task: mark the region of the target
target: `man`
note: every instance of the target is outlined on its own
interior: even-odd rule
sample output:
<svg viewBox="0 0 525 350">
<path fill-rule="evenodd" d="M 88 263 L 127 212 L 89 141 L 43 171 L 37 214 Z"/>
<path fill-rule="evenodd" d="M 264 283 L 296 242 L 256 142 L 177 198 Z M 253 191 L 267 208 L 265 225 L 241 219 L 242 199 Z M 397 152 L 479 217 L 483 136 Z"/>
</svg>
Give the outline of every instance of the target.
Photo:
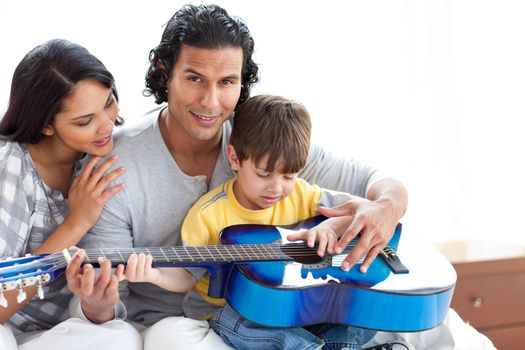
<svg viewBox="0 0 525 350">
<path fill-rule="evenodd" d="M 107 203 L 99 220 L 80 245 L 85 248 L 181 245 L 180 229 L 186 213 L 198 198 L 210 189 L 234 176 L 234 172 L 229 168 L 225 152 L 231 129 L 229 121 L 236 107 L 249 97 L 251 86 L 257 82 L 258 69 L 252 59 L 254 43 L 247 26 L 239 19 L 230 17 L 224 9 L 214 5 L 187 5 L 177 12 L 166 25 L 160 44 L 150 52 L 150 67 L 146 78 L 147 92 L 155 96 L 157 104 L 167 103 L 141 119 L 138 124 L 124 130 L 115 140 L 115 153 L 119 155 L 119 165 L 128 168 L 121 180 L 127 187 Z M 406 210 L 407 192 L 401 183 L 393 179 L 382 178 L 377 170 L 354 161 L 337 159 L 315 145 L 310 151 L 307 166 L 299 175 L 306 180 L 324 187 L 343 191 L 347 188 L 359 188 L 352 200 L 337 208 L 324 210 L 325 216 L 352 215 L 353 220 L 338 244 L 339 252 L 360 232 L 360 242 L 346 258 L 342 268 L 347 270 L 364 256 L 363 271 L 389 240 L 395 226 Z M 105 264 L 97 278 L 91 267 L 80 269 L 80 257 L 76 256 L 68 268 L 67 275 L 70 289 L 79 297 L 81 309 L 86 318 L 96 323 L 102 323 L 125 313 L 115 296 L 114 276 Z M 149 326 L 169 316 L 194 316 L 192 293 L 184 294 L 168 293 L 151 284 L 134 283 L 128 285 L 124 298 L 128 319 L 141 325 Z M 155 333 L 152 327 L 146 336 L 145 346 L 154 346 L 149 342 Z M 177 317 L 169 326 L 172 330 L 183 322 Z M 180 342 L 192 342 L 187 339 L 178 339 L 176 344 L 183 348 Z M 199 328 L 203 323 L 194 323 Z"/>
</svg>

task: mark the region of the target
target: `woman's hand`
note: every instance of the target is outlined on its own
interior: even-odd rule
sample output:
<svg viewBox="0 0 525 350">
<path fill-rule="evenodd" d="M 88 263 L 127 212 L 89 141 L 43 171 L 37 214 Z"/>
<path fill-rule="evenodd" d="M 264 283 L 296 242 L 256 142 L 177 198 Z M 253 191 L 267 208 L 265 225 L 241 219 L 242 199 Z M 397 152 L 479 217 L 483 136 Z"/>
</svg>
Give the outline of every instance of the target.
<svg viewBox="0 0 525 350">
<path fill-rule="evenodd" d="M 110 198 L 124 188 L 124 184 L 119 184 L 112 187 L 108 188 L 109 184 L 124 173 L 125 169 L 120 167 L 105 175 L 108 170 L 116 161 L 118 157 L 113 155 L 97 167 L 101 157 L 96 156 L 88 161 L 79 175 L 74 178 L 69 191 L 69 213 L 65 221 L 65 223 L 76 229 L 86 232 L 93 226 L 100 215 L 104 205 Z"/>
</svg>

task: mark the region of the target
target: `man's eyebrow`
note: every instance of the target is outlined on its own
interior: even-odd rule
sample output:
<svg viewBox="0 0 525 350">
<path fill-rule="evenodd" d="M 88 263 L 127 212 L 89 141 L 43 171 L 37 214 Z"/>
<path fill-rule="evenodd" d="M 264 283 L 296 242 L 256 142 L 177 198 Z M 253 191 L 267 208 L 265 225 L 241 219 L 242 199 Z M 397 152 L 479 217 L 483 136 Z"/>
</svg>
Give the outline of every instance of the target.
<svg viewBox="0 0 525 350">
<path fill-rule="evenodd" d="M 227 76 L 222 79 L 239 80 L 240 80 L 240 76 L 236 74 L 232 74 L 234 75 Z"/>
<path fill-rule="evenodd" d="M 191 73 L 199 76 L 201 76 L 203 75 L 192 68 L 190 67 L 185 67 L 183 71 L 187 73 Z"/>
<path fill-rule="evenodd" d="M 188 67 L 183 70 L 186 73 L 190 73 L 196 75 L 200 77 L 204 77 L 204 75 L 202 74 L 190 67 Z M 234 74 L 232 75 L 226 76 L 221 79 L 223 79 L 240 80 L 240 76 L 236 74 Z"/>
</svg>

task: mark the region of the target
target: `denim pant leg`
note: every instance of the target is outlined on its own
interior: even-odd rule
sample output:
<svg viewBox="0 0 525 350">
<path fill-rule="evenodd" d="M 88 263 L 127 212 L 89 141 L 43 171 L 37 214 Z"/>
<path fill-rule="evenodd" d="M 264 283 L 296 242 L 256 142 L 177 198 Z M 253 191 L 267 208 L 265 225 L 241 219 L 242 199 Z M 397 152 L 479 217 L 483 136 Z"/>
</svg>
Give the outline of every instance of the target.
<svg viewBox="0 0 525 350">
<path fill-rule="evenodd" d="M 373 330 L 363 329 L 344 325 L 330 324 L 323 324 L 306 328 L 320 338 L 324 340 L 325 344 L 324 350 L 340 350 L 342 349 L 355 350 L 361 349 L 361 347 L 372 339 L 378 331 Z"/>
<path fill-rule="evenodd" d="M 258 350 L 313 350 L 321 348 L 324 344 L 322 340 L 303 328 L 281 328 L 265 327 L 254 323 L 245 319 L 228 305 L 225 305 L 215 316 L 210 323 L 215 332 L 219 334 L 224 341 L 229 345 L 237 349 Z"/>
</svg>

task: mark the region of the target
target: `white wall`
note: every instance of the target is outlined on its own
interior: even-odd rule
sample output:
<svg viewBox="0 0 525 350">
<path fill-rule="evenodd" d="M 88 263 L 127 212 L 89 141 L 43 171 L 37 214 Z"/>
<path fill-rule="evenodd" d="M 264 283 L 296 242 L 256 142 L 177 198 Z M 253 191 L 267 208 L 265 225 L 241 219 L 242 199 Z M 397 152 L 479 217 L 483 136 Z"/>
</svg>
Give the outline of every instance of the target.
<svg viewBox="0 0 525 350">
<path fill-rule="evenodd" d="M 524 115 L 525 77 L 525 2 L 503 0 L 468 0 L 344 1 L 328 0 L 312 2 L 296 1 L 233 1 L 216 1 L 246 21 L 256 41 L 256 60 L 260 65 L 261 81 L 254 93 L 274 93 L 302 101 L 311 110 L 314 126 L 314 140 L 339 154 L 360 159 L 383 168 L 404 182 L 410 191 L 410 208 L 404 219 L 405 232 L 437 242 L 455 239 L 496 239 L 525 243 L 525 231 L 522 224 L 525 173 L 522 152 L 525 148 L 520 119 Z M 25 53 L 38 44 L 53 37 L 62 37 L 82 44 L 103 61 L 116 78 L 121 100 L 122 116 L 132 120 L 153 106 L 153 100 L 141 95 L 149 50 L 157 44 L 166 21 L 185 1 L 128 2 L 93 0 L 88 2 L 27 0 L 0 1 L 0 110 L 4 110 L 7 103 L 12 72 Z"/>
</svg>

